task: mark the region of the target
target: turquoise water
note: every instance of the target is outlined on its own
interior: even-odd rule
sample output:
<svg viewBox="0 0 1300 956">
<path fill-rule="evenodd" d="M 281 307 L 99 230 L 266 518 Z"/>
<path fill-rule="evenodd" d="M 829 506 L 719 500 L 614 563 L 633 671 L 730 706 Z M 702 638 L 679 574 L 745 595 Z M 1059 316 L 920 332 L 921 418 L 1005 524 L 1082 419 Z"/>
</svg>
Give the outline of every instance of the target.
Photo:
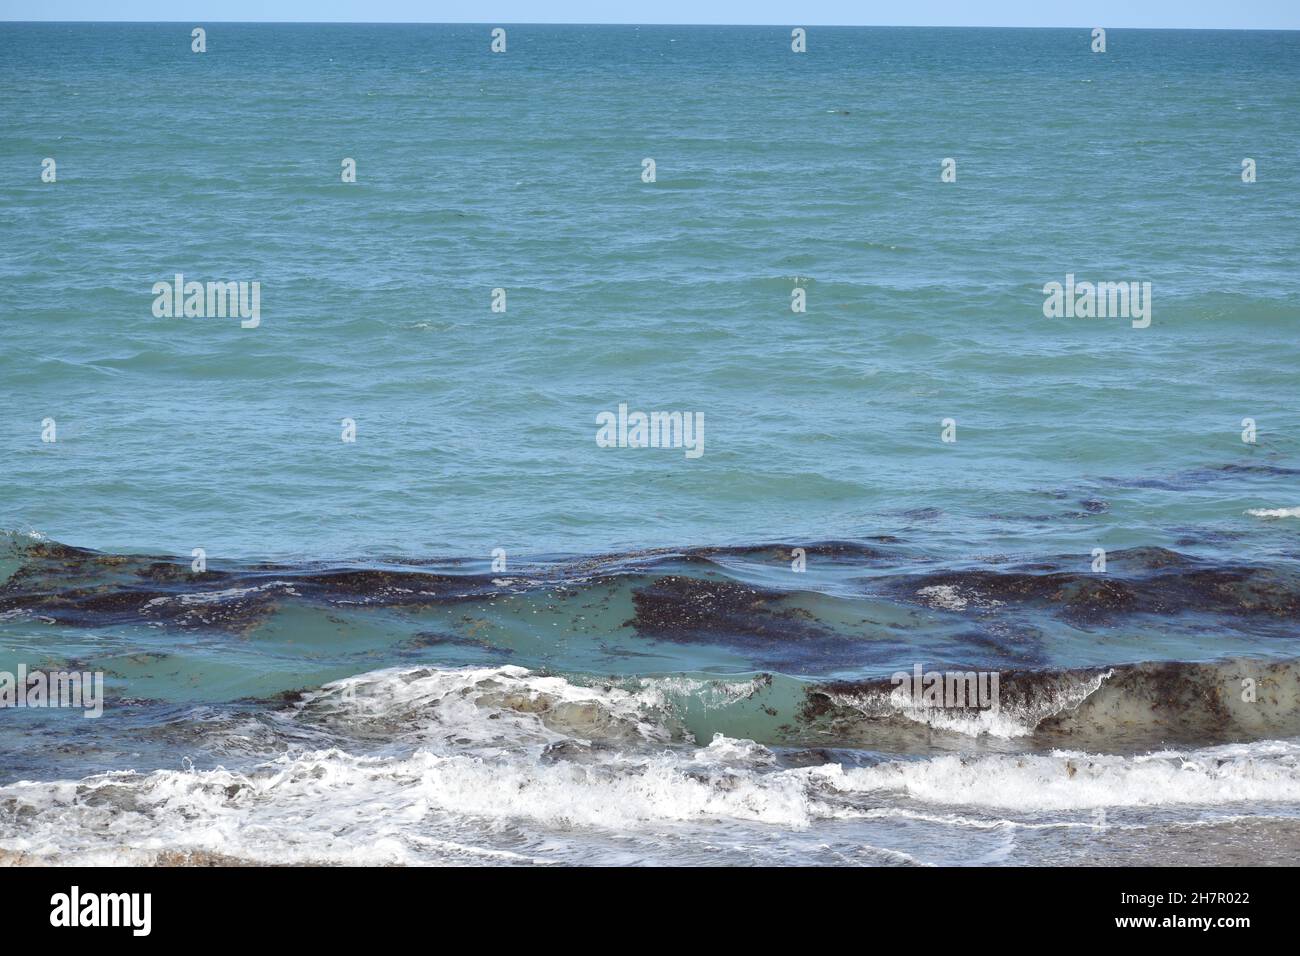
<svg viewBox="0 0 1300 956">
<path fill-rule="evenodd" d="M 792 55 L 784 30 L 514 27 L 506 55 L 490 55 L 484 27 L 218 26 L 198 56 L 180 26 L 4 26 L 2 276 L 6 292 L 3 518 L 74 544 L 242 557 L 580 552 L 864 534 L 903 527 L 902 512 L 938 507 L 955 550 L 1162 543 L 1178 525 L 1248 526 L 1245 508 L 1296 506 L 1274 482 L 1237 481 L 1206 496 L 1110 485 L 1107 516 L 1036 523 L 1057 490 L 1094 494 L 1100 481 L 1158 479 L 1199 466 L 1295 459 L 1300 224 L 1292 150 L 1300 134 L 1300 42 L 1290 33 L 1111 33 L 1108 53 L 1094 56 L 1076 31 L 815 30 L 808 54 Z M 153 318 L 151 285 L 174 275 L 262 282 L 262 325 Z M 596 448 L 594 416 L 625 401 L 633 408 L 704 412 L 704 456 Z M 1152 325 L 1043 318 L 1041 286 L 1066 275 L 1154 284 Z M 1239 420 L 1258 420 L 1260 444 L 1242 445 Z M 795 281 L 808 289 L 808 313 L 789 310 Z M 61 427 L 56 448 L 39 442 L 44 417 Z M 341 158 L 358 160 L 358 183 L 340 183 Z M 57 159 L 58 183 L 40 183 L 42 157 Z M 940 160 L 957 158 L 958 181 L 940 183 Z M 1259 181 L 1240 182 L 1242 157 L 1258 160 Z M 957 444 L 938 441 L 945 417 L 958 421 Z M 357 421 L 356 445 L 340 442 L 341 418 Z M 507 313 L 491 312 L 491 289 L 507 289 Z M 657 183 L 640 182 L 642 158 L 656 159 Z"/>
<path fill-rule="evenodd" d="M 38 806 L 40 823 L 0 811 L 0 851 L 138 860 L 161 848 L 280 861 L 638 860 L 721 861 L 764 832 L 777 862 L 1122 862 L 1201 851 L 1200 827 L 1225 828 L 1223 842 L 1283 855 L 1300 845 L 1297 698 L 1300 320 L 1300 34 L 1110 30 L 1106 54 L 1090 53 L 1088 30 L 814 29 L 795 55 L 786 28 L 508 27 L 508 52 L 491 54 L 489 26 L 210 25 L 202 55 L 183 24 L 0 26 L 1 449 L 0 668 L 74 666 L 106 673 L 105 717 L 32 710 L 3 714 L 0 806 Z M 1007 726 L 876 719 L 870 683 L 917 664 L 1000 671 L 1021 696 Z M 1044 317 L 1044 284 L 1081 280 L 1151 283 L 1151 319 Z M 154 283 L 187 280 L 260 282 L 260 319 L 154 316 Z M 597 416 L 620 407 L 703 416 L 703 449 L 600 447 Z M 410 801 L 391 829 L 336 836 L 347 807 Z M 134 791 L 104 839 L 96 791 L 129 770 Z M 1057 790 L 1060 747 L 1095 761 L 1072 790 Z M 953 759 L 980 759 L 1001 788 L 975 795 Z M 1097 837 L 1092 813 L 1163 809 Z M 203 826 L 169 815 L 177 786 L 202 805 Z M 1264 681 L 1266 709 L 1237 707 L 1241 679 Z M 1188 781 L 1166 767 L 1201 766 L 1204 747 L 1226 763 Z M 318 771 L 343 782 L 323 796 L 295 782 Z M 493 777 L 516 778 L 533 799 L 505 799 Z M 276 833 L 263 850 L 236 835 L 250 825 Z M 953 827 L 980 846 L 950 859 Z M 304 824 L 300 800 L 326 808 Z"/>
</svg>

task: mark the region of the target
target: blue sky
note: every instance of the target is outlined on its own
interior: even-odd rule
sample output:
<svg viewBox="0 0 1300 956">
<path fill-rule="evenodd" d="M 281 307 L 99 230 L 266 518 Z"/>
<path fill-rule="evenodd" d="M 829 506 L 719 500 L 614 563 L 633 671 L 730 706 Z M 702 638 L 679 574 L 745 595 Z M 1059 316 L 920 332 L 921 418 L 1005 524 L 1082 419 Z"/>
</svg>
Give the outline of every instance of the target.
<svg viewBox="0 0 1300 956">
<path fill-rule="evenodd" d="M 1090 0 L 910 0 L 906 2 L 876 3 L 854 0 L 802 0 L 796 3 L 767 0 L 661 0 L 616 4 L 608 0 L 483 0 L 476 2 L 435 2 L 416 0 L 0 0 L 0 20 L 120 20 L 205 22 L 295 20 L 299 21 L 561 23 L 707 23 L 800 25 L 896 25 L 1134 27 L 1268 29 L 1300 29 L 1300 0 L 1236 0 Z"/>
</svg>

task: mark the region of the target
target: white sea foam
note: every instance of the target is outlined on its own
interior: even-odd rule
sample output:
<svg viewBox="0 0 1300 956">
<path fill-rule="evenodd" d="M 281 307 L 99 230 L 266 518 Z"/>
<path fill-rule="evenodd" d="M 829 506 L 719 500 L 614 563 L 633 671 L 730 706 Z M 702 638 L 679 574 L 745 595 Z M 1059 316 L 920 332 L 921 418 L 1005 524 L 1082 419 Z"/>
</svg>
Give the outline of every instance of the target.
<svg viewBox="0 0 1300 956">
<path fill-rule="evenodd" d="M 36 860 L 133 861 L 167 850 L 222 854 L 263 862 L 430 863 L 430 848 L 449 840 L 463 846 L 471 834 L 522 822 L 560 831 L 597 829 L 615 834 L 671 824 L 720 818 L 801 830 L 817 815 L 805 777 L 791 773 L 762 774 L 734 766 L 745 745 L 723 740 L 687 755 L 669 752 L 586 763 L 541 760 L 534 754 L 442 755 L 423 748 L 403 757 L 359 757 L 335 749 L 286 756 L 244 774 L 223 769 L 104 774 L 80 782 L 22 783 L 0 788 L 0 803 L 23 807 L 24 827 L 0 826 L 0 849 Z"/>
<path fill-rule="evenodd" d="M 1266 518 L 1277 518 L 1300 517 L 1300 507 L 1294 507 L 1292 508 L 1260 509 L 1248 509 L 1245 513 L 1252 516 Z"/>
<path fill-rule="evenodd" d="M 1293 742 L 1267 741 L 1258 743 L 1225 746 L 1186 752 L 1163 752 L 1131 757 L 1058 750 L 1048 754 L 964 756 L 946 755 L 925 760 L 892 762 L 868 768 L 843 768 L 832 764 L 815 771 L 831 788 L 842 792 L 895 794 L 927 803 L 1023 811 L 1044 810 L 1081 810 L 1112 807 L 1201 805 L 1210 806 L 1257 801 L 1300 804 L 1300 746 Z"/>
<path fill-rule="evenodd" d="M 306 696 L 300 706 L 301 719 L 362 734 L 379 733 L 386 739 L 414 739 L 428 743 L 439 741 L 461 747 L 495 747 L 554 743 L 569 739 L 584 743 L 621 740 L 667 741 L 673 733 L 652 711 L 660 696 L 656 691 L 640 694 L 615 686 L 583 686 L 560 677 L 541 675 L 517 666 L 460 669 L 394 668 L 371 672 L 327 684 L 320 691 Z"/>
<path fill-rule="evenodd" d="M 213 591 L 185 593 L 173 596 L 163 596 L 151 599 L 144 604 L 145 608 L 174 603 L 186 606 L 215 604 L 243 598 L 249 595 L 283 587 L 285 593 L 296 597 L 297 593 L 290 581 L 272 581 L 265 584 L 243 588 L 231 588 Z"/>
<path fill-rule="evenodd" d="M 764 676 L 741 681 L 703 680 L 677 676 L 640 678 L 638 696 L 641 701 L 652 706 L 663 707 L 683 702 L 687 698 L 709 709 L 728 706 L 751 696 L 765 687 L 770 682 Z"/>
<path fill-rule="evenodd" d="M 364 674 L 328 685 L 282 718 L 294 728 L 324 728 L 352 745 L 295 751 L 238 770 L 220 767 L 105 773 L 78 780 L 14 783 L 0 788 L 0 862 L 149 863 L 166 854 L 206 854 L 269 863 L 518 863 L 590 860 L 591 847 L 636 861 L 672 845 L 698 853 L 751 853 L 779 832 L 811 852 L 827 849 L 819 823 L 880 828 L 892 819 L 994 833 L 1020 816 L 1035 827 L 1054 827 L 1071 812 L 1101 807 L 1211 807 L 1300 805 L 1300 743 L 1274 741 L 1132 757 L 1061 751 L 1046 754 L 943 756 L 845 768 L 839 764 L 783 769 L 776 754 L 760 743 L 717 735 L 702 748 L 676 738 L 648 704 L 660 691 L 579 684 L 513 667 L 395 670 Z M 852 856 L 872 842 L 856 830 L 852 850 L 827 851 Z M 872 859 L 904 861 L 881 849 Z"/>
<path fill-rule="evenodd" d="M 918 589 L 917 594 L 926 604 L 932 607 L 945 610 L 964 610 L 971 607 L 984 610 L 1003 606 L 1005 602 L 995 599 L 984 597 L 972 589 L 962 589 L 954 585 L 946 584 L 929 586 Z"/>
<path fill-rule="evenodd" d="M 1132 758 L 1069 753 L 1027 756 L 942 757 L 847 769 L 834 765 L 783 771 L 762 765 L 767 752 L 754 743 L 720 738 L 696 751 L 614 756 L 594 763 L 539 760 L 535 754 L 445 755 L 422 749 L 401 757 L 359 757 L 335 749 L 286 756 L 243 774 L 225 769 L 104 774 L 80 782 L 18 783 L 0 789 L 0 804 L 22 808 L 23 826 L 0 825 L 0 849 L 34 861 L 144 862 L 162 852 L 210 853 L 263 862 L 417 863 L 500 858 L 499 862 L 543 861 L 536 836 L 519 849 L 495 845 L 492 836 L 524 826 L 534 834 L 604 833 L 618 839 L 663 834 L 668 826 L 712 824 L 716 836 L 742 825 L 751 839 L 760 839 L 760 827 L 798 833 L 825 819 L 870 821 L 909 814 L 909 803 L 888 807 L 858 805 L 852 798 L 963 806 L 1016 813 L 1195 804 L 1210 807 L 1249 801 L 1300 803 L 1299 747 L 1279 743 Z M 910 819 L 963 829 L 1017 827 L 1016 821 L 928 815 L 919 810 Z M 1039 820 L 1036 829 L 1067 825 Z"/>
</svg>

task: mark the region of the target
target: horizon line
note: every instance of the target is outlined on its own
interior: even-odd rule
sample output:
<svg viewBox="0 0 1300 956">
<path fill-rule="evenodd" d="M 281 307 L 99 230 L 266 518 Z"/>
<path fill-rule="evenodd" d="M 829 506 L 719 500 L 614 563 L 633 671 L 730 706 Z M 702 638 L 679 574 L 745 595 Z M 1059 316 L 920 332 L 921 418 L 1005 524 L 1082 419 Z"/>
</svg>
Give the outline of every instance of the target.
<svg viewBox="0 0 1300 956">
<path fill-rule="evenodd" d="M 557 20 L 549 21 L 456 20 L 452 21 L 414 20 L 228 20 L 204 18 L 157 20 L 107 19 L 90 20 L 63 18 L 37 20 L 0 17 L 0 24 L 76 24 L 87 25 L 110 24 L 127 25 L 204 24 L 251 25 L 458 26 L 494 26 L 507 27 L 562 26 L 658 27 L 679 28 L 712 27 L 742 27 L 784 29 L 798 27 L 811 27 L 837 29 L 1038 30 L 1089 30 L 1101 26 L 1108 31 L 1117 30 L 1140 32 L 1300 32 L 1300 27 L 1210 27 L 1176 26 L 1164 27 L 1085 24 L 1066 26 L 943 24 L 908 24 L 882 23 L 876 24 L 799 22 L 795 23 L 655 22 Z"/>
</svg>

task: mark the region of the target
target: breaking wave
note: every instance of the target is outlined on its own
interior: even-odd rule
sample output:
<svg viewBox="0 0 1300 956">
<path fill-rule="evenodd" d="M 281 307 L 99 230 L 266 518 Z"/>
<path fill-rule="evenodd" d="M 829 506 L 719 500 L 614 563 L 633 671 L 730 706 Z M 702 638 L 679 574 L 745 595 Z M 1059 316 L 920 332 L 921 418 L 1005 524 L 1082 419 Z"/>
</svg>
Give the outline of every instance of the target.
<svg viewBox="0 0 1300 956">
<path fill-rule="evenodd" d="M 911 724 L 969 736 L 988 735 L 1003 738 L 1077 739 L 1099 746 L 1172 740 L 1202 742 L 1257 739 L 1300 735 L 1300 661 L 1233 660 L 1213 663 L 1153 662 L 1114 665 L 1108 668 L 1001 672 L 997 708 L 953 708 L 917 706 L 913 700 L 900 695 L 891 680 L 828 682 L 808 687 L 800 719 L 844 741 L 878 742 Z"/>
<path fill-rule="evenodd" d="M 882 757 L 857 765 L 820 752 L 783 750 L 719 734 L 703 746 L 683 737 L 662 708 L 662 686 L 594 687 L 509 666 L 453 670 L 385 670 L 334 682 L 289 705 L 279 719 L 334 735 L 350 745 L 291 750 L 238 769 L 216 766 L 102 773 L 79 780 L 21 781 L 0 788 L 0 858 L 11 863 L 231 862 L 268 863 L 531 863 L 702 854 L 701 842 L 739 850 L 768 833 L 802 834 L 822 821 L 844 829 L 843 839 L 889 815 L 911 814 L 943 826 L 968 826 L 969 815 L 946 820 L 925 808 L 964 808 L 963 814 L 997 812 L 986 824 L 1050 826 L 1039 814 L 1142 807 L 1195 807 L 1217 813 L 1244 804 L 1267 805 L 1286 815 L 1300 802 L 1300 744 L 1276 741 L 1129 755 L 1103 755 L 1074 750 L 1019 754 L 943 755 L 920 759 Z M 915 863 L 901 851 L 872 846 L 873 863 Z"/>
</svg>

